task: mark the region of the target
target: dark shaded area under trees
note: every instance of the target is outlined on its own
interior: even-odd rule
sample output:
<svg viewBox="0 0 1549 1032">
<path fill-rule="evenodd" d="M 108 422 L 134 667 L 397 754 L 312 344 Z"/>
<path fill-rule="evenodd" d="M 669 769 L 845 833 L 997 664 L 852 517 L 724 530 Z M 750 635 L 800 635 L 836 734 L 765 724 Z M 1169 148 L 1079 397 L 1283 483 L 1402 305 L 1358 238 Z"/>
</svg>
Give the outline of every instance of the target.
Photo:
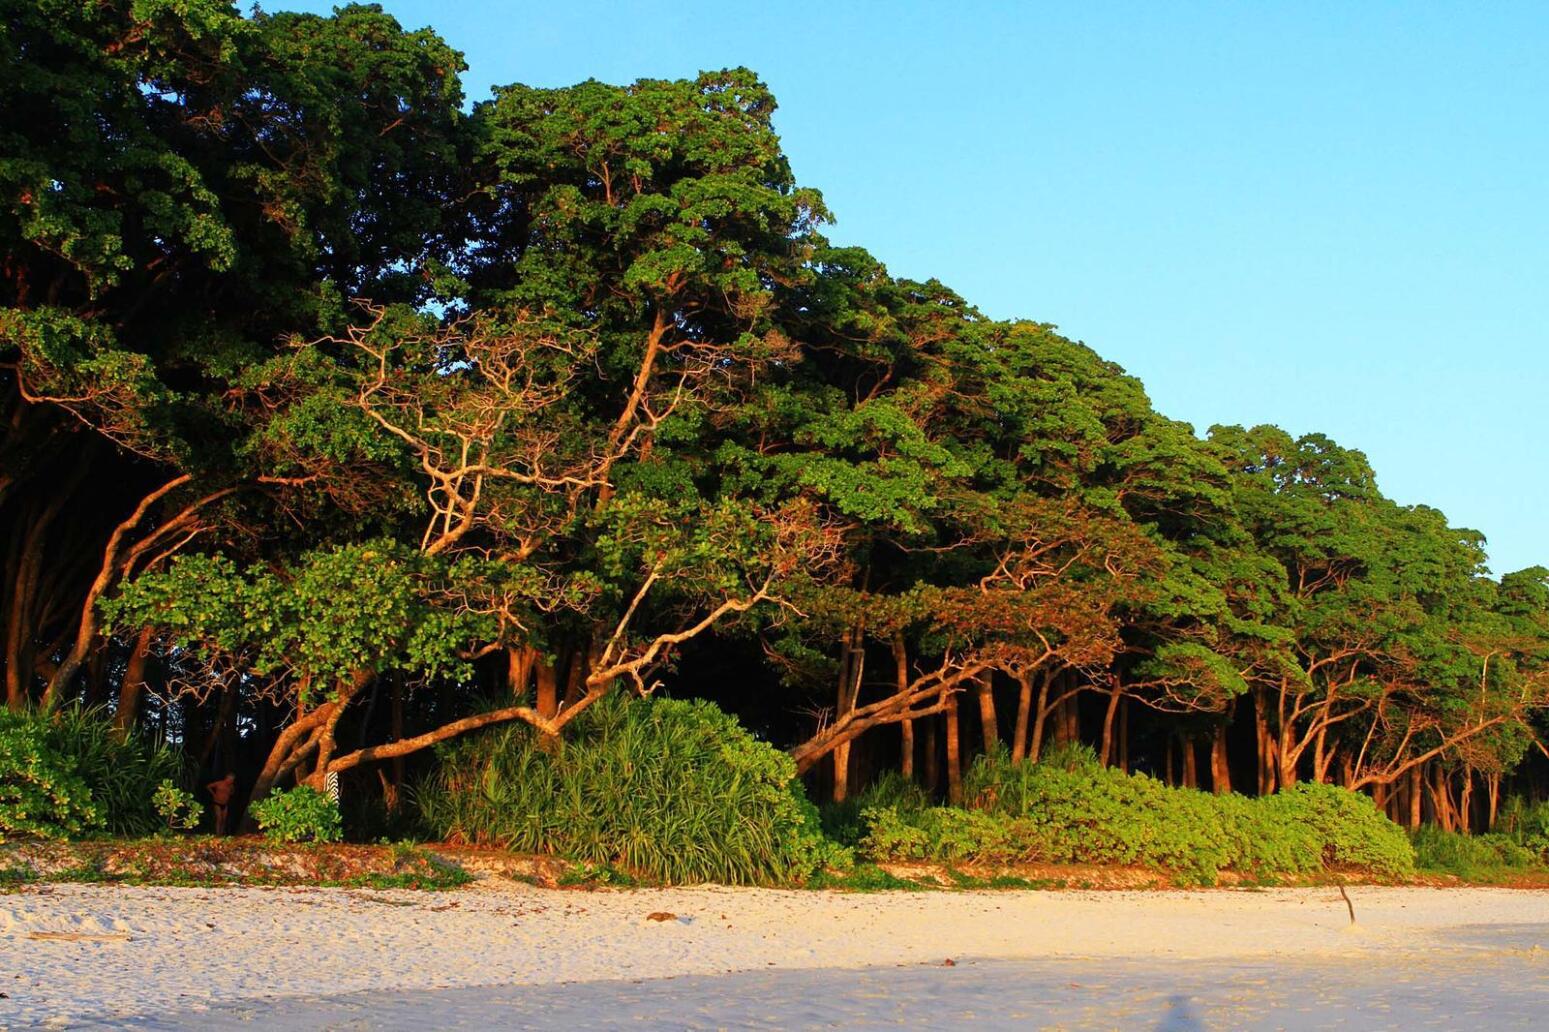
<svg viewBox="0 0 1549 1032">
<path fill-rule="evenodd" d="M 478 727 L 520 720 L 551 737 L 609 692 L 657 692 L 710 699 L 789 752 L 818 793 L 839 800 L 887 769 L 955 801 L 968 758 L 1004 743 L 1015 760 L 1079 739 L 1108 763 L 1186 785 L 1261 794 L 1307 779 L 1368 791 L 1400 823 L 1483 830 L 1508 792 L 1541 797 L 1549 785 L 1549 569 L 1487 577 L 1482 536 L 1382 496 L 1365 456 L 1317 434 L 1295 438 L 1273 427 L 1213 427 L 1205 438 L 1154 410 L 1136 379 L 1042 323 L 990 320 L 941 283 L 898 280 L 864 250 L 830 245 L 822 196 L 797 184 L 770 123 L 775 100 L 751 72 L 549 90 L 513 85 L 464 110 L 461 57 L 428 29 L 409 33 L 376 7 L 248 17 L 214 0 L 174 5 L 3 0 L 0 47 L 0 663 L 11 708 L 101 705 L 107 718 L 161 730 L 209 777 L 233 770 L 248 794 L 340 772 L 353 795 L 392 807 L 428 747 Z"/>
</svg>

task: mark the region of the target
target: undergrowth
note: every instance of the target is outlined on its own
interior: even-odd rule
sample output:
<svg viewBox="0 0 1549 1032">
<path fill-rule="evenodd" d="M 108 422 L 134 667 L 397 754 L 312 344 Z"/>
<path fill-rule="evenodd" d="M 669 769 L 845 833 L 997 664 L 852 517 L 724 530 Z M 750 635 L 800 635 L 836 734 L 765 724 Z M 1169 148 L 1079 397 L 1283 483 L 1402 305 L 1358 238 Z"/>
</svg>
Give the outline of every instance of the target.
<svg viewBox="0 0 1549 1032">
<path fill-rule="evenodd" d="M 1102 767 L 1090 749 L 1075 747 L 1059 750 L 1038 763 L 1012 763 L 1003 750 L 979 758 L 965 775 L 966 807 L 924 807 L 894 804 L 861 807 L 859 853 L 871 861 L 912 860 L 975 864 L 1056 863 L 1138 865 L 1169 871 L 1182 883 L 1211 884 L 1227 869 L 1261 880 L 1328 870 L 1352 869 L 1389 879 L 1414 873 L 1414 852 L 1403 832 L 1362 795 L 1322 784 L 1302 784 L 1260 800 L 1170 787 L 1153 778 Z"/>
</svg>

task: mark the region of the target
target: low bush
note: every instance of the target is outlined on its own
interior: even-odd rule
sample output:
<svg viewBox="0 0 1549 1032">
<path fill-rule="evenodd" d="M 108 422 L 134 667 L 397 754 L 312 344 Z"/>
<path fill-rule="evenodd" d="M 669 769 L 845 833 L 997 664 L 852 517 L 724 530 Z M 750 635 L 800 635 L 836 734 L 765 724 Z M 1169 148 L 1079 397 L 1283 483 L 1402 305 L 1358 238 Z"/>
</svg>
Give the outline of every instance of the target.
<svg viewBox="0 0 1549 1032">
<path fill-rule="evenodd" d="M 69 759 L 53 748 L 45 723 L 8 717 L 0 717 L 0 842 L 15 837 L 68 838 L 101 828 L 103 821 L 101 810 L 92 802 L 90 790 Z"/>
<path fill-rule="evenodd" d="M 1496 827 L 1514 842 L 1533 853 L 1543 862 L 1549 863 L 1549 799 L 1531 803 L 1518 796 L 1512 796 L 1502 805 Z"/>
<path fill-rule="evenodd" d="M 1432 826 L 1425 826 L 1414 832 L 1412 838 L 1418 867 L 1423 870 L 1450 874 L 1466 881 L 1495 880 L 1511 873 L 1544 870 L 1543 856 L 1504 832 L 1469 836 Z"/>
<path fill-rule="evenodd" d="M 550 854 L 663 882 L 753 884 L 800 881 L 825 866 L 845 863 L 847 853 L 822 835 L 818 812 L 803 794 L 790 757 L 755 738 L 728 715 L 705 701 L 603 699 L 574 721 L 561 742 L 545 742 L 527 726 L 506 726 L 443 746 L 439 768 L 415 795 L 426 824 L 444 838 L 495 844 L 518 851 Z"/>
<path fill-rule="evenodd" d="M 287 791 L 273 793 L 251 807 L 253 818 L 268 840 L 276 843 L 317 842 L 336 842 L 342 839 L 342 821 L 338 807 L 331 798 L 309 786 L 301 785 Z"/>
<path fill-rule="evenodd" d="M 1129 774 L 1103 767 L 1088 748 L 1060 749 L 1038 764 L 1012 764 L 1003 751 L 981 757 L 964 777 L 968 808 L 882 806 L 864 810 L 861 852 L 870 859 L 926 859 L 950 862 L 1038 862 L 1141 865 L 1174 871 L 1181 880 L 1208 883 L 1227 869 L 1258 877 L 1305 873 L 1325 868 L 1358 868 L 1386 878 L 1412 873 L 1414 857 L 1406 836 L 1363 796 L 1327 785 L 1300 785 L 1261 800 L 1172 788 L 1144 774 Z"/>
<path fill-rule="evenodd" d="M 890 807 L 908 811 L 924 809 L 930 805 L 928 795 L 922 787 L 896 770 L 884 772 L 860 793 L 840 803 L 827 803 L 821 809 L 821 817 L 824 833 L 835 841 L 851 847 L 858 844 L 866 830 L 862 814 L 867 810 Z"/>
<path fill-rule="evenodd" d="M 14 833 L 68 837 L 102 830 L 117 835 L 144 835 L 156 832 L 164 825 L 153 799 L 164 780 L 182 784 L 185 772 L 181 755 L 141 735 L 119 731 L 100 709 L 69 708 L 52 714 L 7 711 L 0 715 L 0 736 L 13 744 L 0 758 L 0 793 L 21 793 L 24 783 L 36 786 L 24 811 L 31 830 L 14 829 Z M 47 771 L 46 789 L 38 779 Z"/>
</svg>

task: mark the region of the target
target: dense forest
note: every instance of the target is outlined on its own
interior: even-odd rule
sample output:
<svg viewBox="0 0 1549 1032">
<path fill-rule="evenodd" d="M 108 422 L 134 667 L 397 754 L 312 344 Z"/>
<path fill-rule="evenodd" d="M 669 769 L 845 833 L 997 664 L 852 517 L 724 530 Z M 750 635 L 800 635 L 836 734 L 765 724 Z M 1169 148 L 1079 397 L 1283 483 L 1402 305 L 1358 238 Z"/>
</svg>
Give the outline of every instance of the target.
<svg viewBox="0 0 1549 1032">
<path fill-rule="evenodd" d="M 1004 749 L 1014 763 L 1081 741 L 1105 764 L 1183 786 L 1261 796 L 1308 780 L 1365 791 L 1401 825 L 1486 830 L 1507 794 L 1541 797 L 1549 786 L 1549 568 L 1490 575 L 1482 535 L 1384 496 L 1363 453 L 1325 437 L 1266 426 L 1195 429 L 1156 412 L 1136 379 L 1045 323 L 989 319 L 943 283 L 896 278 L 866 250 L 829 243 L 823 196 L 798 184 L 772 126 L 775 98 L 750 70 L 545 90 L 514 84 L 467 104 L 460 55 L 429 30 L 408 31 L 376 6 L 244 16 L 220 0 L 4 0 L 0 31 L 0 632 L 6 701 L 16 711 L 88 705 L 102 720 L 164 734 L 209 781 L 233 771 L 243 799 L 341 774 L 346 793 L 394 803 L 443 742 L 513 721 L 561 747 L 573 721 L 608 698 L 643 693 L 708 700 L 790 754 L 813 796 L 841 801 L 888 771 L 955 803 L 971 757 Z"/>
</svg>

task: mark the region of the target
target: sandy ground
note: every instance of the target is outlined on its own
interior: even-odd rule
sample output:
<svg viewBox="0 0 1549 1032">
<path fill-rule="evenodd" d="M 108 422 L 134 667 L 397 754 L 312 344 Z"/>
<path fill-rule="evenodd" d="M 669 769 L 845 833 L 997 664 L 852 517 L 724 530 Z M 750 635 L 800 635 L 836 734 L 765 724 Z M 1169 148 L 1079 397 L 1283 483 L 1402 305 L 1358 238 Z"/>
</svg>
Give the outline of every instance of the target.
<svg viewBox="0 0 1549 1032">
<path fill-rule="evenodd" d="M 717 888 L 573 892 L 492 880 L 455 892 L 429 894 L 325 889 L 191 889 L 43 885 L 0 898 L 0 1027 L 476 1027 L 943 1027 L 1318 1027 L 1364 1013 L 1351 1027 L 1517 1027 L 1549 1022 L 1549 893 L 1490 889 L 1354 888 L 1355 927 L 1336 889 L 848 894 Z"/>
</svg>

